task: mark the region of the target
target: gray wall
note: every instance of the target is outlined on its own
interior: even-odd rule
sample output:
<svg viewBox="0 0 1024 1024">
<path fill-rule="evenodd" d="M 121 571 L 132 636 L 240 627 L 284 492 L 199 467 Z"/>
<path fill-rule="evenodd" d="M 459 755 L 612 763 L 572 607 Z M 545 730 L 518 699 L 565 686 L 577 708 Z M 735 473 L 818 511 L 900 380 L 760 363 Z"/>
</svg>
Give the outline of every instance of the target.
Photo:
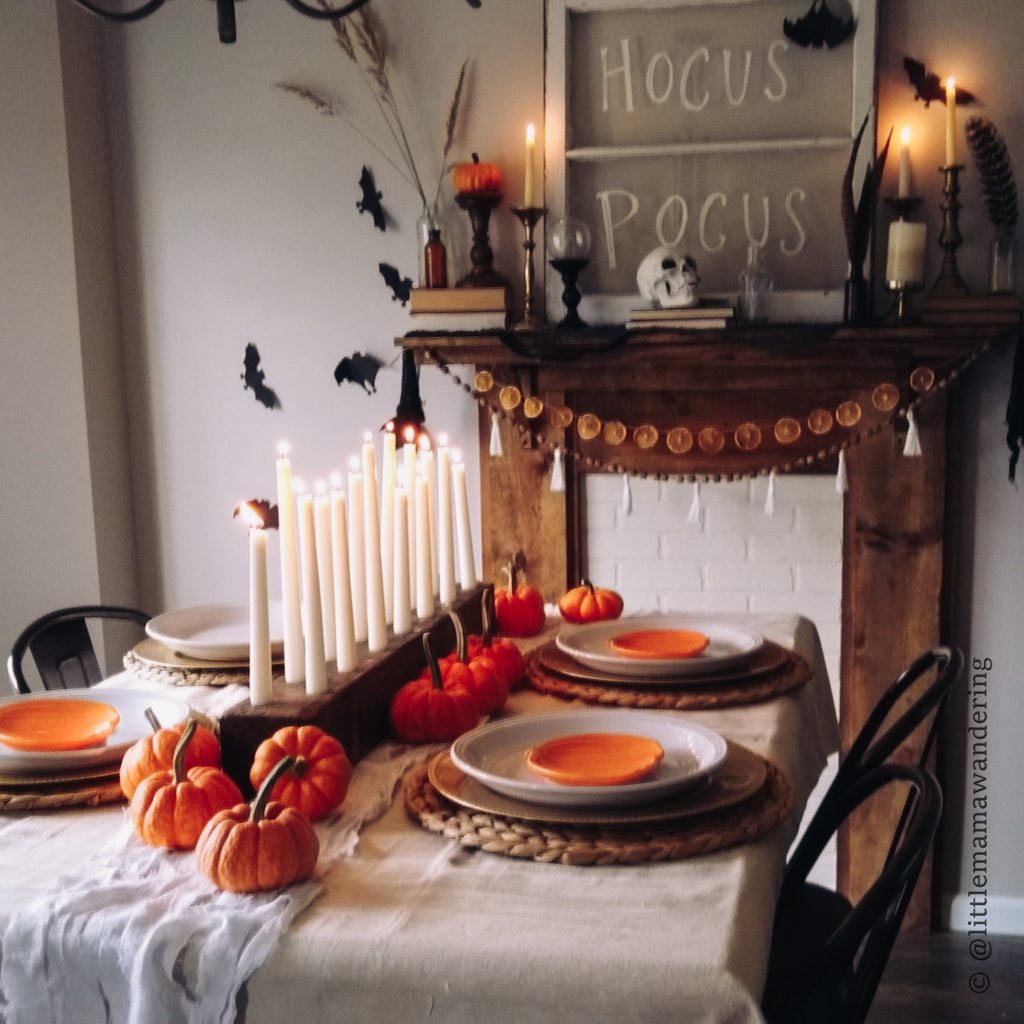
<svg viewBox="0 0 1024 1024">
<path fill-rule="evenodd" d="M 395 411 L 398 366 L 380 371 L 376 396 L 335 385 L 331 372 L 341 356 L 363 349 L 389 361 L 409 319 L 383 288 L 376 263 L 389 262 L 413 273 L 416 195 L 342 117 L 326 118 L 273 87 L 286 79 L 329 91 L 341 112 L 376 142 L 386 138 L 360 82 L 325 26 L 304 20 L 281 2 L 238 5 L 239 43 L 227 48 L 217 41 L 213 4 L 174 2 L 138 26 L 99 26 L 64 0 L 6 4 L 0 54 L 4 88 L 0 92 L 0 331 L 3 337 L 0 580 L 0 649 L 33 616 L 57 605 L 99 598 L 140 603 L 151 610 L 245 597 L 245 542 L 230 512 L 240 499 L 273 494 L 273 451 L 281 438 L 291 442 L 298 472 L 310 479 L 345 467 L 364 430 L 374 430 Z M 1009 351 L 978 363 L 967 380 L 958 503 L 961 538 L 954 595 L 955 640 L 986 667 L 986 892 L 991 930 L 1024 932 L 1024 833 L 1011 787 L 1019 771 L 1024 697 L 1017 683 L 1021 494 L 1007 483 L 1002 420 L 1009 386 Z M 475 12 L 461 0 L 373 0 L 391 40 L 393 81 L 425 176 L 436 181 L 443 128 L 459 65 L 471 57 L 467 119 L 455 153 L 477 152 L 504 167 L 510 198 L 521 194 L 523 125 L 543 121 L 544 9 L 541 0 L 488 0 Z M 1024 103 L 1013 86 L 1024 29 L 1024 7 L 1001 0 L 883 0 L 879 6 L 879 124 L 915 127 L 915 173 L 933 240 L 937 235 L 943 115 L 914 103 L 900 65 L 905 52 L 959 77 L 1010 141 L 1015 167 L 1024 169 Z M 964 928 L 971 852 L 977 844 L 975 809 L 963 800 L 963 724 L 953 734 L 945 884 L 956 927 Z M 475 408 L 440 372 L 424 370 L 422 384 L 429 423 L 466 448 L 475 485 Z M 965 174 L 961 268 L 973 287 L 984 285 L 988 231 L 970 171 Z M 255 341 L 285 408 L 268 413 L 240 385 L 245 342 Z M 395 223 L 382 235 L 354 210 L 361 164 L 371 163 Z M 497 264 L 516 281 L 521 268 L 520 228 L 504 208 L 491 221 Z M 445 187 L 451 253 L 465 265 L 469 226 Z M 929 274 L 937 273 L 940 252 L 931 250 Z M 885 190 L 894 191 L 894 163 Z"/>
</svg>

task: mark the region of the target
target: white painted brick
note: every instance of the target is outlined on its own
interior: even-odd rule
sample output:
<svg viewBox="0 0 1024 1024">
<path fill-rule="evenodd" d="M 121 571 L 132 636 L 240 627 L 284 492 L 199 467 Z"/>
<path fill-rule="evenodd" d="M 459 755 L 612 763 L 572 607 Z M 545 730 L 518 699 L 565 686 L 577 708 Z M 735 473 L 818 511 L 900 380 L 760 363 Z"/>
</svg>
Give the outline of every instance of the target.
<svg viewBox="0 0 1024 1024">
<path fill-rule="evenodd" d="M 788 593 L 794 589 L 793 573 L 789 566 L 781 565 L 754 566 L 750 563 L 734 564 L 725 564 L 718 563 L 707 566 L 706 573 L 708 591 L 740 591 L 750 593 Z"/>
<path fill-rule="evenodd" d="M 794 474 L 778 474 L 775 483 L 775 499 L 777 504 L 783 503 L 802 508 L 819 503 L 832 503 L 842 498 L 835 490 L 835 478 L 829 475 L 815 474 L 810 475 Z M 767 490 L 767 478 L 757 481 L 757 492 L 762 503 Z"/>
<path fill-rule="evenodd" d="M 617 505 L 607 502 L 592 502 L 588 501 L 585 512 L 588 532 L 601 531 L 614 531 L 617 527 Z"/>
<path fill-rule="evenodd" d="M 705 512 L 706 529 L 709 533 L 716 532 L 738 533 L 783 534 L 793 531 L 795 518 L 793 509 L 776 508 L 774 515 L 766 516 L 762 507 L 754 507 L 747 505 L 736 505 L 714 504 L 706 507 Z"/>
<path fill-rule="evenodd" d="M 826 594 L 834 594 L 840 592 L 842 576 L 842 568 L 840 564 L 826 565 L 807 564 L 796 567 L 796 588 L 799 592 Z"/>
<path fill-rule="evenodd" d="M 841 535 L 821 534 L 794 534 L 753 535 L 749 539 L 749 552 L 751 560 L 758 562 L 784 562 L 792 564 L 817 564 L 822 565 L 837 564 L 841 561 L 842 547 Z"/>
<path fill-rule="evenodd" d="M 657 560 L 661 559 L 660 538 L 659 533 L 648 531 L 632 530 L 630 531 L 617 531 L 611 539 L 615 551 L 620 560 L 631 560 L 635 559 L 650 560 Z"/>
<path fill-rule="evenodd" d="M 596 585 L 613 589 L 618 589 L 620 585 L 619 571 L 621 563 L 615 558 L 588 556 L 587 562 L 583 569 L 584 575 Z"/>
<path fill-rule="evenodd" d="M 668 589 L 681 590 L 700 590 L 704 586 L 699 568 L 694 566 L 683 566 L 663 561 L 650 561 L 630 560 L 623 563 L 619 569 L 623 588 L 634 590 L 648 591 L 655 595 Z"/>
<path fill-rule="evenodd" d="M 830 602 L 823 601 L 821 595 L 794 592 L 789 594 L 761 592 L 751 595 L 750 610 L 755 613 L 780 614 L 799 614 L 810 618 L 816 625 L 838 619 L 838 600 L 833 608 Z"/>
<path fill-rule="evenodd" d="M 747 560 L 748 538 L 738 534 L 694 535 L 671 533 L 662 538 L 661 554 L 666 560 L 675 561 L 699 562 L 705 564 L 716 562 L 738 562 Z"/>
<path fill-rule="evenodd" d="M 698 528 L 693 524 L 687 522 L 688 507 L 662 502 L 653 502 L 641 503 L 634 499 L 631 515 L 619 513 L 618 524 L 621 530 L 643 530 L 663 532 L 676 531 L 688 531 L 693 532 Z"/>
<path fill-rule="evenodd" d="M 801 533 L 808 534 L 831 534 L 841 538 L 843 530 L 842 511 L 842 501 L 837 501 L 833 503 L 823 503 L 796 508 L 796 530 Z"/>
<path fill-rule="evenodd" d="M 662 610 L 666 612 L 683 613 L 705 613 L 742 614 L 748 612 L 746 594 L 728 593 L 685 593 L 669 591 L 662 595 Z"/>
</svg>

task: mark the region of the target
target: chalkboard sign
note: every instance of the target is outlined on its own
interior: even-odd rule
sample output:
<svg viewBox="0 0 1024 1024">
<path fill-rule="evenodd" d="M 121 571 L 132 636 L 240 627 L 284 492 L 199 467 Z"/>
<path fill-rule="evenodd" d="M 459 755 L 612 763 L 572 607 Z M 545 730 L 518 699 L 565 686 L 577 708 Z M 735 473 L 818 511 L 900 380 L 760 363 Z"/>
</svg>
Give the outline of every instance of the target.
<svg viewBox="0 0 1024 1024">
<path fill-rule="evenodd" d="M 750 244 L 762 246 L 777 291 L 793 300 L 776 304 L 793 318 L 816 318 L 813 311 L 840 309 L 848 262 L 840 208 L 841 185 L 856 131 L 867 114 L 870 123 L 855 181 L 858 189 L 865 161 L 871 158 L 876 0 L 576 0 L 549 0 L 545 139 L 548 223 L 565 214 L 585 220 L 594 234 L 591 262 L 580 282 L 586 297 L 580 311 L 593 322 L 622 321 L 639 301 L 635 272 L 646 253 L 663 244 L 696 261 L 702 293 L 733 293 Z M 852 35 L 833 46 L 801 39 L 805 16 L 824 7 L 852 26 Z M 558 316 L 561 290 L 556 277 L 548 276 L 549 315 Z"/>
</svg>

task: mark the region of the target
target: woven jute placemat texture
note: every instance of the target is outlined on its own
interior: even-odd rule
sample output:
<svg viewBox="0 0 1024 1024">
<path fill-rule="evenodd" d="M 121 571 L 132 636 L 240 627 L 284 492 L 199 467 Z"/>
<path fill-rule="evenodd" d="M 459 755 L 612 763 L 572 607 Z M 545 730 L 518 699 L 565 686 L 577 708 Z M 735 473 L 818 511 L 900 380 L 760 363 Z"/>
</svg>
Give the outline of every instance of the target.
<svg viewBox="0 0 1024 1024">
<path fill-rule="evenodd" d="M 406 776 L 404 791 L 405 808 L 411 817 L 426 829 L 456 840 L 463 846 L 497 854 L 548 863 L 581 866 L 633 864 L 684 859 L 756 839 L 786 819 L 794 809 L 794 789 L 786 773 L 768 761 L 765 783 L 759 792 L 739 805 L 697 818 L 627 827 L 581 826 L 562 826 L 509 817 L 499 817 L 457 806 L 440 795 L 427 778 L 427 765 L 415 769 Z"/>
<path fill-rule="evenodd" d="M 96 806 L 124 799 L 118 776 L 114 775 L 109 778 L 79 783 L 44 785 L 34 788 L 30 786 L 7 787 L 0 784 L 0 812 L 13 812 L 81 806 Z"/>
<path fill-rule="evenodd" d="M 137 678 L 151 682 L 179 686 L 224 686 L 236 683 L 247 685 L 249 680 L 248 666 L 241 670 L 215 669 L 205 670 L 156 665 L 137 656 L 132 650 L 123 656 L 123 667 Z"/>
<path fill-rule="evenodd" d="M 539 649 L 528 654 L 525 682 L 538 692 L 606 707 L 621 707 L 668 710 L 703 710 L 750 704 L 770 699 L 799 688 L 812 677 L 813 671 L 807 660 L 795 652 L 785 649 L 779 668 L 767 674 L 744 680 L 644 687 L 617 682 L 613 684 L 571 678 L 551 671 L 543 664 L 543 651 Z"/>
</svg>

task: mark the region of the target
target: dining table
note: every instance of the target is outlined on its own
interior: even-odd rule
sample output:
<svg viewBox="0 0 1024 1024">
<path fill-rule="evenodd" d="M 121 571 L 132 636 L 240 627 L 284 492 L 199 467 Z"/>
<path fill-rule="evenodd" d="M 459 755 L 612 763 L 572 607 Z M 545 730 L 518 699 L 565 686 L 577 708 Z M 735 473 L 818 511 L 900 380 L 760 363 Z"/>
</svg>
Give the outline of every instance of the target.
<svg viewBox="0 0 1024 1024">
<path fill-rule="evenodd" d="M 341 810 L 316 824 L 321 853 L 313 878 L 265 898 L 218 893 L 197 873 L 193 852 L 141 851 L 124 800 L 84 806 L 3 810 L 0 816 L 0 934 L 4 936 L 0 1019 L 12 1024 L 24 1021 L 236 1021 L 240 1024 L 441 1023 L 584 1024 L 685 1021 L 689 1024 L 764 1024 L 759 1004 L 765 982 L 774 910 L 787 852 L 796 836 L 805 804 L 839 742 L 835 704 L 817 629 L 811 619 L 797 614 L 728 615 L 794 656 L 807 669 L 805 678 L 783 692 L 683 709 L 627 709 L 708 728 L 770 767 L 786 802 L 778 821 L 745 837 L 741 830 L 726 843 L 652 845 L 645 839 L 631 856 L 618 834 L 603 859 L 590 836 L 584 857 L 563 856 L 566 826 L 510 819 L 451 805 L 430 786 L 428 767 L 446 756 L 447 744 L 409 745 L 390 738 L 357 763 Z M 144 915 L 140 905 L 100 927 L 109 905 L 166 868 L 197 878 L 187 914 L 167 913 L 168 921 L 195 920 L 200 939 L 172 931 L 151 956 L 180 990 L 145 1012 L 121 999 L 151 983 L 138 979 L 143 953 L 126 947 L 121 929 Z M 126 669 L 99 686 L 170 692 L 213 720 L 249 695 L 245 685 L 176 686 L 135 677 Z M 514 690 L 496 720 L 595 710 L 593 700 L 524 684 Z M 30 1011 L 11 995 L 31 989 L 49 992 Z M 213 1008 L 203 1003 L 203 985 L 224 989 Z M 139 890 L 137 902 L 158 916 L 160 903 Z M 66 966 L 49 957 L 59 929 Z M 551 639 L 559 624 L 550 618 L 546 633 L 523 648 Z M 235 938 L 230 933 L 234 914 L 247 923 Z M 91 999 L 108 1017 L 84 1009 Z"/>
</svg>

